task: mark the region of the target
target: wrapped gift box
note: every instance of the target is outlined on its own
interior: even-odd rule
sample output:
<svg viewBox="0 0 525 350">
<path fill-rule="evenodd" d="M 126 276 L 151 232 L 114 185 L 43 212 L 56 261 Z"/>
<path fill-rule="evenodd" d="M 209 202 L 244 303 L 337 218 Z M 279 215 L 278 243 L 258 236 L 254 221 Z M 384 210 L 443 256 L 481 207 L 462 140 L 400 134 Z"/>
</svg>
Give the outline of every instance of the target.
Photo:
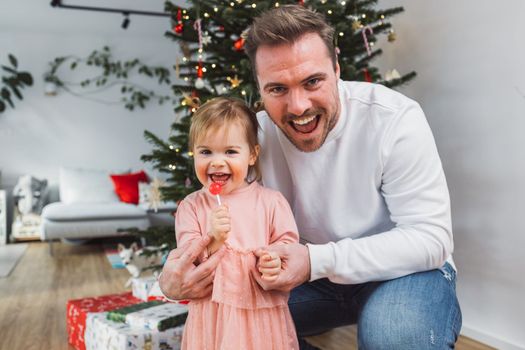
<svg viewBox="0 0 525 350">
<path fill-rule="evenodd" d="M 78 350 L 86 350 L 84 339 L 85 339 L 86 324 L 87 316 L 93 313 L 99 313 L 139 303 L 142 301 L 132 296 L 132 293 L 128 292 L 126 293 L 109 295 L 105 296 L 86 298 L 67 301 L 67 321 L 68 342 Z"/>
<path fill-rule="evenodd" d="M 132 292 L 133 296 L 144 301 L 148 301 L 148 297 L 151 289 L 157 281 L 154 276 L 148 276 L 146 277 L 132 278 Z"/>
<path fill-rule="evenodd" d="M 163 303 L 163 304 L 143 309 L 139 311 L 127 314 L 125 322 L 132 327 L 137 328 L 144 328 L 158 331 L 162 331 L 180 326 L 184 324 L 188 315 L 188 308 L 186 305 L 175 303 Z"/>
<path fill-rule="evenodd" d="M 109 312 L 107 316 L 109 320 L 116 322 L 126 322 L 126 316 L 131 313 L 138 312 L 138 311 L 162 304 L 164 303 L 160 301 L 151 301 L 149 302 L 142 302 L 138 304 L 131 305 L 113 310 Z"/>
<path fill-rule="evenodd" d="M 85 342 L 87 350 L 103 350 L 107 349 L 116 350 L 136 350 L 140 349 L 157 350 L 179 350 L 183 332 L 183 326 L 167 329 L 163 331 L 153 330 L 145 328 L 132 327 L 126 323 L 114 322 L 106 318 L 108 313 L 95 313 L 87 315 L 87 328 L 85 334 Z"/>
</svg>

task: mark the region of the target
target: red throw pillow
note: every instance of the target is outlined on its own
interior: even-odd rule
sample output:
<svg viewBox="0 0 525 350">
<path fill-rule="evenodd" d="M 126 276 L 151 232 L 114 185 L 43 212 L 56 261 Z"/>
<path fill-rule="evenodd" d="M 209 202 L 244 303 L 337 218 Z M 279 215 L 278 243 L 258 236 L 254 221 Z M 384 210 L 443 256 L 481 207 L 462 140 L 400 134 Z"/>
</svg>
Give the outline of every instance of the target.
<svg viewBox="0 0 525 350">
<path fill-rule="evenodd" d="M 115 191 L 119 197 L 120 201 L 133 204 L 138 204 L 139 200 L 139 189 L 138 182 L 149 182 L 148 175 L 142 170 L 135 173 L 110 175 L 111 179 L 112 179 Z"/>
</svg>

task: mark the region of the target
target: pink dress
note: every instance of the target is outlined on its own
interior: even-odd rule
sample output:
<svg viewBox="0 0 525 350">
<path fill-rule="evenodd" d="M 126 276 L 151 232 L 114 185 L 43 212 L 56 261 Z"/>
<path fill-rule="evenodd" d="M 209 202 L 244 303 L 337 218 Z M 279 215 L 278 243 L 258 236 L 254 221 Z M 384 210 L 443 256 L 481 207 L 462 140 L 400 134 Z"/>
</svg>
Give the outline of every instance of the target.
<svg viewBox="0 0 525 350">
<path fill-rule="evenodd" d="M 221 195 L 221 201 L 228 205 L 231 218 L 231 231 L 225 243 L 226 252 L 218 266 L 215 275 L 212 296 L 191 301 L 189 305 L 189 314 L 185 327 L 182 343 L 182 349 L 195 350 L 282 350 L 299 349 L 293 322 L 287 305 L 288 293 L 273 291 L 264 291 L 253 278 L 252 273 L 258 273 L 256 269 L 256 260 L 252 250 L 270 244 L 284 244 L 298 241 L 297 228 L 290 208 L 285 198 L 278 192 L 264 188 L 255 182 L 228 195 Z M 215 198 L 205 188 L 187 196 L 178 206 L 175 223 L 178 246 L 181 247 L 194 239 L 199 238 L 209 231 L 209 212 L 218 205 Z M 207 252 L 198 258 L 202 261 L 207 260 Z"/>
</svg>

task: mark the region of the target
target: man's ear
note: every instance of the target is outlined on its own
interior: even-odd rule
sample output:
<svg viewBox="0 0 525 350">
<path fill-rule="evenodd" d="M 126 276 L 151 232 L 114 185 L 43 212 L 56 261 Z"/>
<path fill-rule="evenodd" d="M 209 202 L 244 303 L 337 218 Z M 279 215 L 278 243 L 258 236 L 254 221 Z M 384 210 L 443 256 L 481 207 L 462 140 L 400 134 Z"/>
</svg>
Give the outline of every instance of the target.
<svg viewBox="0 0 525 350">
<path fill-rule="evenodd" d="M 250 156 L 249 163 L 250 166 L 253 166 L 255 163 L 259 155 L 260 150 L 260 146 L 258 145 L 256 145 L 254 149 L 254 150 Z"/>
<path fill-rule="evenodd" d="M 335 72 L 337 80 L 341 79 L 340 78 L 340 66 L 338 62 L 336 62 L 335 68 Z"/>
</svg>

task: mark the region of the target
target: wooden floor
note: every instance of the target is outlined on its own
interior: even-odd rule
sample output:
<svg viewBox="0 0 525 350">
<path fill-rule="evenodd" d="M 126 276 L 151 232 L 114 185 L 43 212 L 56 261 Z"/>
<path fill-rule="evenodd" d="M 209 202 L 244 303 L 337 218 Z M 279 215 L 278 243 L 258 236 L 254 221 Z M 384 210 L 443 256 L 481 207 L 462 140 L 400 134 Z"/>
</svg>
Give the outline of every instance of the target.
<svg viewBox="0 0 525 350">
<path fill-rule="evenodd" d="M 101 245 L 72 246 L 59 243 L 54 244 L 54 257 L 49 256 L 47 244 L 41 243 L 30 243 L 26 253 L 9 277 L 0 279 L 0 350 L 32 349 L 53 350 L 73 350 L 67 343 L 67 336 L 65 324 L 66 300 L 115 293 L 125 292 L 124 285 L 129 276 L 125 269 L 112 269 L 104 254 Z M 355 349 L 356 332 L 354 327 L 344 327 L 319 336 L 310 338 L 311 342 L 325 350 L 336 349 Z M 458 350 L 486 350 L 490 348 L 462 336 L 457 345 Z"/>
</svg>

